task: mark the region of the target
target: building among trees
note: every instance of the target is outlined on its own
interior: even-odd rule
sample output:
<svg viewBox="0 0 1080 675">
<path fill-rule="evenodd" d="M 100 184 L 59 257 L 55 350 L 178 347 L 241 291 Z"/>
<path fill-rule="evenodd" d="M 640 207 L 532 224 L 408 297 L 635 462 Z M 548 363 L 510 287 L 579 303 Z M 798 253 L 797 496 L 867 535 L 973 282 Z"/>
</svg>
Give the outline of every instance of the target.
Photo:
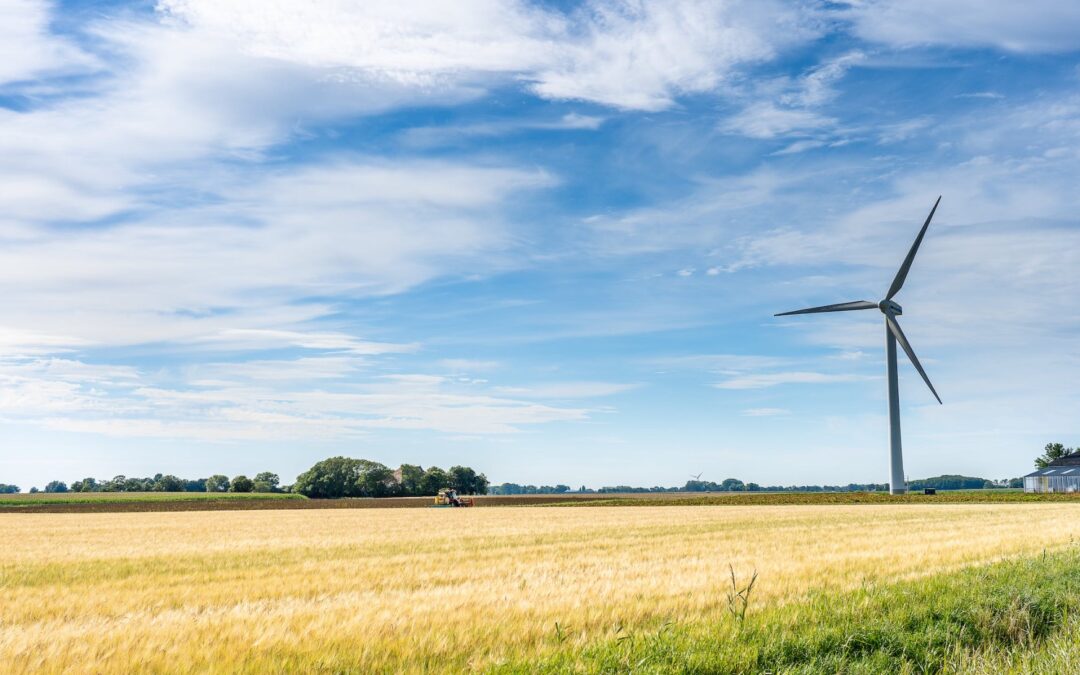
<svg viewBox="0 0 1080 675">
<path fill-rule="evenodd" d="M 1024 477 L 1024 492 L 1080 492 L 1080 451 L 1075 451 L 1054 459 L 1040 468 Z"/>
</svg>

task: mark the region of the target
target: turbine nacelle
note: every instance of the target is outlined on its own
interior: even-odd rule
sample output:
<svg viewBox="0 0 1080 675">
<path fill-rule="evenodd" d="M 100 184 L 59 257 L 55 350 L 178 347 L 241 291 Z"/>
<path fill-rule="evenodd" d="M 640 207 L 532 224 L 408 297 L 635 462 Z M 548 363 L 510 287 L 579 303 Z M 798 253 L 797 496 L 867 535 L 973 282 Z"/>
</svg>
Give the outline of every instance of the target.
<svg viewBox="0 0 1080 675">
<path fill-rule="evenodd" d="M 889 315 L 898 316 L 903 314 L 902 307 L 894 301 L 890 300 L 882 300 L 878 305 L 878 307 L 882 313 Z"/>
</svg>

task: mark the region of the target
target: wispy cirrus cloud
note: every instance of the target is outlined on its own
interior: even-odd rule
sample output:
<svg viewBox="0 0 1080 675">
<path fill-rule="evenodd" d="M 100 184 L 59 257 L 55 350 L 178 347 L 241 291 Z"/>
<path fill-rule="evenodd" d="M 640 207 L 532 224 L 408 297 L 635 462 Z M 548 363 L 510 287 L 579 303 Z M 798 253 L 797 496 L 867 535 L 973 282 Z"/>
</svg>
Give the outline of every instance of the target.
<svg viewBox="0 0 1080 675">
<path fill-rule="evenodd" d="M 522 395 L 543 400 L 550 399 L 571 399 L 603 397 L 630 391 L 640 386 L 639 384 L 627 383 L 578 381 L 580 382 L 561 382 L 516 386 L 504 386 L 496 387 L 496 391 L 504 394 L 517 395 Z"/>
<path fill-rule="evenodd" d="M 680 0 L 659 5 L 593 0 L 565 13 L 524 2 L 468 1 L 449 11 L 442 4 L 425 1 L 349 3 L 330 1 L 274 5 L 250 2 L 219 3 L 200 0 L 166 0 L 159 5 L 170 16 L 199 31 L 237 41 L 252 54 L 314 66 L 341 69 L 340 75 L 421 87 L 457 82 L 464 86 L 484 87 L 485 80 L 500 76 L 523 79 L 532 91 L 545 98 L 589 101 L 625 109 L 660 110 L 673 106 L 678 95 L 714 91 L 734 67 L 774 57 L 778 51 L 817 35 L 819 30 L 808 11 L 773 1 L 761 2 Z"/>
<path fill-rule="evenodd" d="M 43 75 L 58 75 L 91 70 L 98 66 L 97 60 L 70 39 L 56 35 L 49 30 L 54 5 L 50 2 L 31 0 L 7 0 L 0 9 L 0 86 L 10 83 L 24 81 Z"/>
<path fill-rule="evenodd" d="M 749 417 L 772 417 L 790 414 L 789 410 L 782 408 L 751 408 L 749 409 L 745 409 L 740 413 L 744 416 Z"/>
<path fill-rule="evenodd" d="M 327 440 L 353 438 L 377 430 L 433 431 L 456 434 L 514 434 L 531 425 L 585 419 L 591 411 L 577 407 L 537 403 L 535 399 L 590 397 L 614 392 L 567 387 L 562 392 L 462 390 L 443 377 L 424 375 L 379 376 L 370 372 L 372 364 L 361 357 L 326 354 L 299 358 L 202 364 L 183 369 L 145 371 L 137 368 L 51 358 L 0 360 L 0 418 L 8 423 L 118 437 L 178 438 L 210 443 L 251 440 Z"/>
<path fill-rule="evenodd" d="M 720 389 L 761 389 L 788 384 L 822 384 L 852 382 L 876 379 L 868 376 L 852 374 L 836 374 L 806 371 L 791 371 L 741 375 L 715 383 L 714 386 Z"/>
<path fill-rule="evenodd" d="M 998 0 L 961 0 L 943 4 L 932 0 L 867 0 L 849 3 L 842 16 L 853 22 L 856 34 L 867 40 L 903 47 L 913 47 L 925 45 L 976 47 L 988 46 L 1015 52 L 1047 52 L 1070 51 L 1080 47 L 1080 9 L 1073 3 L 1050 0 L 1035 0 L 1021 4 Z"/>
</svg>

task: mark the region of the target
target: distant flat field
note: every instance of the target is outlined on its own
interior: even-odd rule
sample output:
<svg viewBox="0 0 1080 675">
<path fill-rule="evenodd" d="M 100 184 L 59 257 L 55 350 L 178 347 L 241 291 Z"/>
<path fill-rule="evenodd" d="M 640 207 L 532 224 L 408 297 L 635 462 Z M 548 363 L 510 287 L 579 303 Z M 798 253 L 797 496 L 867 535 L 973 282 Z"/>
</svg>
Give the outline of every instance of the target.
<svg viewBox="0 0 1080 675">
<path fill-rule="evenodd" d="M 1032 494 L 1014 490 L 957 490 L 940 492 L 932 496 L 917 494 L 893 496 L 883 493 L 778 493 L 756 492 L 724 493 L 606 493 L 488 496 L 476 497 L 477 507 L 502 506 L 578 506 L 765 505 L 921 504 L 1070 502 L 1080 504 L 1080 494 Z M 40 494 L 0 495 L 0 514 L 18 512 L 66 513 L 156 511 L 394 508 L 424 508 L 432 505 L 432 497 L 413 497 L 326 499 L 310 499 L 294 494 L 237 493 L 82 493 Z"/>
<path fill-rule="evenodd" d="M 755 608 L 798 601 L 814 590 L 851 589 L 1064 546 L 1080 535 L 1080 512 L 1075 504 L 950 504 L 592 508 L 392 509 L 246 511 L 190 513 L 12 514 L 0 519 L 0 663 L 10 672 L 456 672 L 580 651 L 597 641 L 680 622 L 723 617 L 730 564 L 743 583 L 756 569 Z"/>
</svg>

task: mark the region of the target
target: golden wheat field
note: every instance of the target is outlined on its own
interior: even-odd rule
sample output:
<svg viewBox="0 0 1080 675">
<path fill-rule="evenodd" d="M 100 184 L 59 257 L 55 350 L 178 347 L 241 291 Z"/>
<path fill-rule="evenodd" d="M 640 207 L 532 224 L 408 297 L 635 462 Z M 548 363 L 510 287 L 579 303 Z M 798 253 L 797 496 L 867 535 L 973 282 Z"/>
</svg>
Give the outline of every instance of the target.
<svg viewBox="0 0 1080 675">
<path fill-rule="evenodd" d="M 794 600 L 813 588 L 847 588 L 869 581 L 909 577 L 1063 545 L 1080 533 L 1077 507 L 1069 504 L 968 505 L 573 508 L 507 508 L 4 515 L 0 519 L 0 660 L 7 672 L 270 672 L 284 670 L 369 672 L 478 669 L 559 649 L 574 649 L 619 627 L 644 627 L 671 620 L 691 620 L 723 612 L 729 563 L 743 579 L 756 569 L 760 576 L 751 602 L 758 606 Z M 552 640 L 558 621 L 563 641 Z"/>
</svg>

